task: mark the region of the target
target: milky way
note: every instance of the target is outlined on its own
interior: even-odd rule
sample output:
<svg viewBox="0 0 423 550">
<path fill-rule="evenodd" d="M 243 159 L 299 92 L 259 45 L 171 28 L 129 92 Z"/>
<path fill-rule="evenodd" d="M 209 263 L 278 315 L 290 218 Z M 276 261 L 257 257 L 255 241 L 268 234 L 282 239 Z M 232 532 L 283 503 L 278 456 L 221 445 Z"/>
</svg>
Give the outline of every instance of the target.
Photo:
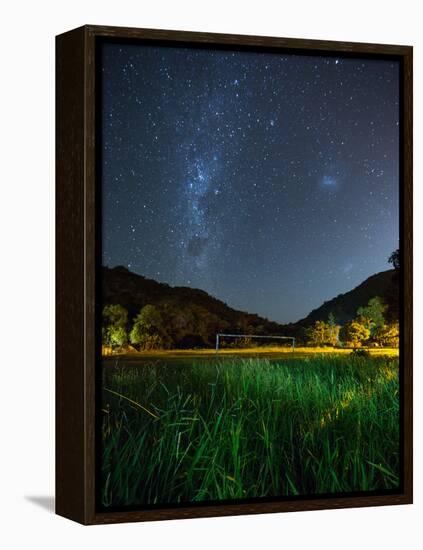
<svg viewBox="0 0 423 550">
<path fill-rule="evenodd" d="M 399 218 L 399 64 L 393 60 L 308 56 L 106 43 L 102 47 L 102 132 L 103 261 L 106 266 L 123 265 L 135 272 L 168 284 L 201 288 L 236 308 L 257 313 L 281 322 L 296 321 L 324 301 L 352 288 L 372 274 L 389 268 L 387 258 L 398 245 Z"/>
</svg>

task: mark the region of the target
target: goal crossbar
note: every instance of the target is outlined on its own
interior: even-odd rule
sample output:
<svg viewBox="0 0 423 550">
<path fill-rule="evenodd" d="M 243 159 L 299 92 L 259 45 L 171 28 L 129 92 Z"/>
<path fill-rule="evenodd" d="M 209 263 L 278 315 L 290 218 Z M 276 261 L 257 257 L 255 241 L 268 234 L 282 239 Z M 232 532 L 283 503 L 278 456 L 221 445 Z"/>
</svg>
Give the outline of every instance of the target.
<svg viewBox="0 0 423 550">
<path fill-rule="evenodd" d="M 219 350 L 220 339 L 221 337 L 228 338 L 246 338 L 267 339 L 288 340 L 292 341 L 291 347 L 293 352 L 295 348 L 295 337 L 279 336 L 273 336 L 245 334 L 234 334 L 220 333 L 216 333 L 216 354 Z"/>
</svg>

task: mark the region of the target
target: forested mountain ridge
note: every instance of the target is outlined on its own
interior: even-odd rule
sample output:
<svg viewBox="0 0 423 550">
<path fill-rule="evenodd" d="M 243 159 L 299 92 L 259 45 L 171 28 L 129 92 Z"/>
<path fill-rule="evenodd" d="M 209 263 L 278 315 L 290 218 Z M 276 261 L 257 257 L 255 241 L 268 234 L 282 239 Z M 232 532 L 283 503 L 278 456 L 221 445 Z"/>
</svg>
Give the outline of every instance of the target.
<svg viewBox="0 0 423 550">
<path fill-rule="evenodd" d="M 330 300 L 325 302 L 319 307 L 310 312 L 310 314 L 296 323 L 297 325 L 308 326 L 312 325 L 316 320 L 327 320 L 329 315 L 332 314 L 337 322 L 342 325 L 355 317 L 357 312 L 358 308 L 366 306 L 369 300 L 377 296 L 381 298 L 390 308 L 390 317 L 397 317 L 398 299 L 398 273 L 395 268 L 372 275 L 355 288 Z"/>
<path fill-rule="evenodd" d="M 202 290 L 188 287 L 174 287 L 136 274 L 121 266 L 112 268 L 102 267 L 102 306 L 119 305 L 126 311 L 125 332 L 129 333 L 136 317 L 145 306 L 153 306 L 149 313 L 155 320 L 144 319 L 143 324 L 156 323 L 156 330 L 150 327 L 149 331 L 160 333 L 161 342 L 169 346 L 182 347 L 213 347 L 217 331 L 242 334 L 297 336 L 299 342 L 310 340 L 309 328 L 317 322 L 326 322 L 330 319 L 339 327 L 349 322 L 357 316 L 357 311 L 368 304 L 369 300 L 379 297 L 386 306 L 386 317 L 389 322 L 398 321 L 398 293 L 399 273 L 394 269 L 375 274 L 349 292 L 339 295 L 311 312 L 307 317 L 295 323 L 281 324 L 269 320 L 256 314 L 237 310 Z"/>
<path fill-rule="evenodd" d="M 200 334 L 204 344 L 211 343 L 216 332 L 233 331 L 238 333 L 279 334 L 286 330 L 285 326 L 269 320 L 258 315 L 237 310 L 232 308 L 222 301 L 213 297 L 203 290 L 186 287 L 173 287 L 136 274 L 121 266 L 112 268 L 102 267 L 102 304 L 119 304 L 127 310 L 129 319 L 133 319 L 143 307 L 149 304 L 157 306 L 164 312 L 171 323 L 183 333 L 190 334 L 189 340 L 196 340 L 196 335 Z"/>
</svg>

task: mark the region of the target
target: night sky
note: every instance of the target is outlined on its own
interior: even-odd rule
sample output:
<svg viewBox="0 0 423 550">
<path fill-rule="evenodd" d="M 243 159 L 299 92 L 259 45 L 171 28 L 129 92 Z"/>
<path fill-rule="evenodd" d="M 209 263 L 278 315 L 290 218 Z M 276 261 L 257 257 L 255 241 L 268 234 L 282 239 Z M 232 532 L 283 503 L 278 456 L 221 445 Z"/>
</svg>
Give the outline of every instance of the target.
<svg viewBox="0 0 423 550">
<path fill-rule="evenodd" d="M 373 273 L 389 269 L 388 256 L 398 247 L 399 215 L 399 64 L 393 61 L 180 48 L 111 43 L 103 45 L 102 134 L 103 262 L 107 266 L 123 265 L 135 272 L 171 285 L 201 288 L 231 306 L 281 322 L 295 321 L 338 294 L 352 289 Z"/>
</svg>

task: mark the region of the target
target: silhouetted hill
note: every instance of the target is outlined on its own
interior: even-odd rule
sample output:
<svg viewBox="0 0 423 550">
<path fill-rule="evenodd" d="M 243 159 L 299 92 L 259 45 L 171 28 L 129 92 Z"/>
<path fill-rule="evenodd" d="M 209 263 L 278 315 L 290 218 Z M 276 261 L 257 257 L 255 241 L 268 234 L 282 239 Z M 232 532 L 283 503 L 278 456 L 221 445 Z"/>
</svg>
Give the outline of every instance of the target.
<svg viewBox="0 0 423 550">
<path fill-rule="evenodd" d="M 134 273 L 121 266 L 111 268 L 103 267 L 103 304 L 120 304 L 128 310 L 129 324 L 146 304 L 150 304 L 159 308 L 175 347 L 190 347 L 213 346 L 216 332 L 223 332 L 251 334 L 295 336 L 301 338 L 303 328 L 311 325 L 317 320 L 327 321 L 330 313 L 334 315 L 336 322 L 341 325 L 355 317 L 359 307 L 367 305 L 368 301 L 375 296 L 381 297 L 389 307 L 387 314 L 393 320 L 398 319 L 398 272 L 390 270 L 373 275 L 354 289 L 331 300 L 314 310 L 305 318 L 295 323 L 283 325 L 254 314 L 236 310 L 202 290 L 188 287 L 173 287 Z"/>
<path fill-rule="evenodd" d="M 391 269 L 371 276 L 358 286 L 345 294 L 341 294 L 334 298 L 324 303 L 318 308 L 314 310 L 305 318 L 295 323 L 304 326 L 308 326 L 312 324 L 317 320 L 322 320 L 327 321 L 329 314 L 333 314 L 337 323 L 341 325 L 355 317 L 358 308 L 366 305 L 371 298 L 378 296 L 384 300 L 390 307 L 390 312 L 391 316 L 395 316 L 395 306 L 398 300 L 398 273 Z"/>
<path fill-rule="evenodd" d="M 120 304 L 128 310 L 130 321 L 134 318 L 141 308 L 148 304 L 160 306 L 175 317 L 179 311 L 185 313 L 185 317 L 205 318 L 208 324 L 215 331 L 255 332 L 259 334 L 282 334 L 284 329 L 283 325 L 268 320 L 258 315 L 236 310 L 202 290 L 188 287 L 173 287 L 142 276 L 134 273 L 121 266 L 111 268 L 103 267 L 103 304 Z"/>
</svg>

